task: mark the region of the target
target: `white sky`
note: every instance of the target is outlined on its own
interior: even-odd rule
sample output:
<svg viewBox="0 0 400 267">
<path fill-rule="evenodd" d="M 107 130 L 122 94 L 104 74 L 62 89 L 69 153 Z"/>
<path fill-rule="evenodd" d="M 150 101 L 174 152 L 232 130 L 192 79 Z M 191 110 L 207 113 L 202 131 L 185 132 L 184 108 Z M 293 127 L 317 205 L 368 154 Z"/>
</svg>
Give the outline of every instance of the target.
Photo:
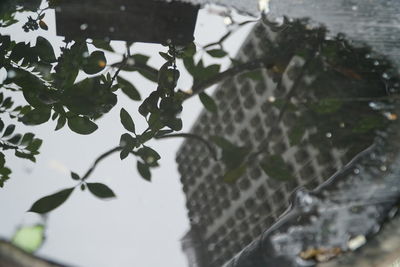
<svg viewBox="0 0 400 267">
<path fill-rule="evenodd" d="M 179 240 L 187 230 L 189 226 L 184 199 L 175 162 L 175 152 L 183 140 L 171 139 L 152 143 L 152 147 L 162 155 L 161 167 L 153 171 L 153 181 L 149 183 L 140 178 L 136 170 L 136 158 L 130 157 L 121 162 L 117 153 L 100 164 L 89 180 L 93 182 L 103 182 L 112 188 L 117 195 L 117 199 L 106 201 L 99 200 L 86 191 L 76 190 L 67 202 L 50 214 L 46 230 L 47 240 L 37 254 L 71 265 L 104 267 L 109 266 L 138 266 L 149 267 L 164 266 L 167 261 L 169 266 L 180 267 L 188 266 L 181 250 Z M 97 156 L 118 144 L 120 135 L 125 132 L 119 120 L 119 112 L 122 106 L 134 117 L 137 128 L 142 129 L 146 126 L 137 111 L 139 103 L 132 102 L 123 95 L 119 95 L 117 104 L 112 111 L 97 122 L 99 129 L 89 136 L 77 135 L 66 127 L 54 133 L 55 122 L 49 122 L 43 125 L 32 127 L 17 125 L 17 132 L 31 131 L 44 140 L 36 165 L 7 153 L 7 164 L 13 171 L 12 177 L 0 191 L 0 208 L 2 216 L 0 222 L 0 237 L 10 238 L 18 225 L 38 221 L 37 215 L 26 213 L 34 201 L 44 196 L 75 184 L 68 174 L 70 170 L 82 174 L 87 170 Z M 205 44 L 217 40 L 226 30 L 222 17 L 215 15 L 208 8 L 199 12 L 195 35 L 197 44 Z M 157 52 L 166 50 L 160 45 L 136 44 L 132 48 L 133 53 L 138 52 L 152 56 L 149 64 L 159 69 L 163 61 Z M 196 97 L 185 103 L 182 116 L 184 123 L 184 131 L 188 131 L 202 108 Z M 226 42 L 226 48 L 233 57 L 236 53 L 251 26 L 247 25 Z M 144 97 L 155 89 L 155 85 L 135 74 L 121 73 L 124 77 L 133 81 Z M 50 30 L 45 34 L 46 38 L 55 42 L 60 41 L 60 37 L 55 37 L 54 16 L 49 12 L 45 17 Z M 179 88 L 190 88 L 191 80 L 187 74 L 181 73 Z M 122 48 L 122 43 L 112 43 L 115 48 Z M 10 31 L 22 31 L 19 26 L 10 29 Z M 18 41 L 26 34 L 16 34 Z M 225 59 L 223 63 L 226 69 L 228 63 Z M 33 40 L 35 34 L 29 33 Z M 117 59 L 110 57 L 109 62 Z"/>
</svg>

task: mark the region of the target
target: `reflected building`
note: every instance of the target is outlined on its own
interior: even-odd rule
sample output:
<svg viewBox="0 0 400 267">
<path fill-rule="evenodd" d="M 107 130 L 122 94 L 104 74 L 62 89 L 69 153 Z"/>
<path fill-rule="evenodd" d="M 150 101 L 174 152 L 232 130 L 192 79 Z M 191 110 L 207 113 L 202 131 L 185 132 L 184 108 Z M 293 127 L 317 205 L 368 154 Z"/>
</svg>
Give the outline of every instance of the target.
<svg viewBox="0 0 400 267">
<path fill-rule="evenodd" d="M 307 53 L 320 45 L 315 43 L 319 35 L 324 36 L 324 29 L 307 30 L 302 23 L 294 23 L 281 30 L 273 31 L 271 26 L 259 22 L 243 44 L 236 58 L 242 62 L 248 62 L 269 54 L 277 55 L 274 68 L 241 75 L 223 81 L 215 91 L 214 98 L 218 106 L 218 116 L 203 110 L 191 131 L 208 139 L 213 135 L 222 136 L 233 143 L 257 151 L 262 148 L 269 158 L 280 158 L 282 161 L 271 161 L 281 166 L 270 166 L 271 171 L 263 170 L 257 160 L 250 162 L 246 172 L 234 183 L 223 182 L 225 167 L 222 162 L 213 160 L 204 144 L 196 140 L 186 140 L 180 148 L 176 157 L 192 229 L 196 229 L 196 235 L 191 229 L 182 240 L 183 248 L 192 266 L 211 267 L 221 266 L 272 225 L 288 207 L 292 191 L 301 186 L 312 189 L 325 181 L 348 162 L 352 157 L 370 144 L 373 139 L 372 131 L 381 126 L 372 122 L 381 115 L 373 112 L 366 102 L 347 103 L 333 99 L 333 94 L 344 98 L 373 96 L 377 97 L 383 94 L 377 85 L 381 81 L 368 72 L 368 79 L 360 76 L 359 72 L 349 67 L 352 63 L 338 60 L 333 67 L 324 65 L 331 61 L 324 56 L 325 52 Z M 341 51 L 339 47 L 347 45 L 327 42 Z M 357 51 L 360 55 L 370 53 L 367 49 Z M 298 47 L 304 47 L 299 53 Z M 355 109 L 358 113 L 353 116 Z"/>
</svg>

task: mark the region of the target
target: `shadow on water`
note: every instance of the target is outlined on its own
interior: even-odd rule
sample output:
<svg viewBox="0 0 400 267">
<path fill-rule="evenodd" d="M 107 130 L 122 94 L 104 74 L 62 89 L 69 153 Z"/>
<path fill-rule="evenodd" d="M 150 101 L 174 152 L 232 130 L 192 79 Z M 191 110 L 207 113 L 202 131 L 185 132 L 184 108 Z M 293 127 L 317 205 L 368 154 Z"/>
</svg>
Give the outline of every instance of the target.
<svg viewBox="0 0 400 267">
<path fill-rule="evenodd" d="M 218 64 L 205 65 L 196 55 L 196 47 L 192 42 L 198 7 L 178 2 L 133 1 L 128 3 L 120 0 L 114 3 L 93 1 L 60 3 L 49 1 L 50 7 L 55 9 L 58 34 L 66 36 L 60 56 L 56 56 L 52 44 L 40 35 L 34 44 L 14 41 L 13 34 L 0 36 L 0 67 L 8 73 L 2 83 L 1 114 L 26 125 L 36 125 L 48 122 L 51 118 L 57 121 L 57 130 L 66 126 L 75 133 L 87 135 L 97 130 L 96 120 L 106 115 L 117 103 L 116 91 L 120 91 L 133 101 L 141 101 L 139 112 L 147 121 L 147 127 L 142 133 L 137 130 L 131 116 L 122 108 L 120 115 L 122 124 L 129 133 L 122 134 L 120 144 L 99 156 L 85 174 L 70 173 L 79 189 L 88 191 L 100 199 L 116 196 L 107 185 L 86 181 L 103 158 L 119 152 L 121 159 L 131 156 L 137 158 L 137 170 L 145 180 L 151 180 L 151 169 L 158 167 L 159 154 L 147 145 L 147 140 L 180 137 L 187 138 L 177 153 L 177 161 L 192 227 L 181 242 L 192 266 L 256 267 L 260 266 L 313 266 L 357 249 L 379 231 L 384 222 L 394 215 L 400 195 L 398 103 L 400 88 L 397 72 L 389 60 L 367 46 L 354 44 L 343 35 L 331 36 L 326 28 L 310 26 L 308 19 L 283 19 L 281 23 L 272 22 L 265 15 L 257 22 L 228 69 L 221 71 Z M 0 129 L 4 131 L 0 146 L 4 150 L 13 150 L 17 157 L 34 161 L 42 141 L 31 134 L 14 134 L 14 123 L 6 126 L 1 119 Z M 152 42 L 164 44 L 168 52 L 159 53 L 166 61 L 158 70 L 151 66 L 146 55 L 129 53 L 132 42 Z M 205 108 L 189 133 L 182 133 L 181 111 L 183 101 L 198 95 Z M 40 199 L 32 205 L 30 211 L 45 214 L 60 206 L 74 192 L 72 187 Z M 138 74 L 155 83 L 155 90 L 143 100 L 133 84 L 119 76 L 120 70 Z M 128 45 L 121 62 L 112 64 L 109 72 L 104 51 L 114 53 L 110 40 L 126 40 Z M 25 32 L 48 29 L 44 7 L 22 25 Z M 218 41 L 200 48 L 213 58 L 228 57 L 222 45 L 233 31 L 232 29 Z M 14 24 L 15 6 L 24 2 L 7 1 L 0 10 L 3 27 Z M 176 61 L 181 62 L 193 79 L 192 91 L 183 91 L 176 87 L 180 74 Z M 11 171 L 7 165 L 1 152 L 0 186 L 10 179 Z M 16 107 L 11 97 L 4 97 L 3 92 L 22 92 L 27 103 Z M 213 96 L 206 94 L 204 90 L 215 84 L 219 84 Z M 86 73 L 85 79 L 77 81 L 78 73 Z M 130 25 L 139 23 L 143 26 L 132 30 Z M 27 9 L 38 9 L 40 3 L 35 4 Z M 238 28 L 253 21 L 235 24 Z"/>
</svg>

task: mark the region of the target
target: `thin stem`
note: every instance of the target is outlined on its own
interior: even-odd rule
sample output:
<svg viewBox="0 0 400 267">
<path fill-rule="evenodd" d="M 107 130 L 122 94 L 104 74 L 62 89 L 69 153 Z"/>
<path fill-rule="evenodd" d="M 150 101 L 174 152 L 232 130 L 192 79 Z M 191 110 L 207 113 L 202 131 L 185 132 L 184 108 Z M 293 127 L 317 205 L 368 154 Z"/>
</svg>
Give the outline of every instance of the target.
<svg viewBox="0 0 400 267">
<path fill-rule="evenodd" d="M 251 62 L 240 64 L 242 65 L 235 66 L 222 72 L 215 75 L 207 80 L 194 85 L 191 93 L 187 93 L 185 99 L 187 99 L 202 92 L 211 86 L 220 82 L 228 78 L 231 78 L 236 75 L 255 70 L 264 68 L 269 69 L 275 66 L 269 58 L 259 59 Z"/>
<path fill-rule="evenodd" d="M 102 154 L 96 159 L 91 167 L 85 174 L 82 178 L 81 180 L 84 181 L 87 179 L 94 170 L 99 163 L 104 159 L 110 155 L 123 149 L 122 147 L 118 146 Z"/>
<path fill-rule="evenodd" d="M 179 137 L 195 139 L 202 142 L 204 144 L 205 144 L 212 156 L 216 161 L 217 159 L 217 155 L 215 150 L 211 144 L 205 139 L 198 135 L 189 133 L 177 133 L 175 134 L 170 134 L 159 137 L 155 137 L 155 139 L 175 138 L 178 137 Z"/>
</svg>

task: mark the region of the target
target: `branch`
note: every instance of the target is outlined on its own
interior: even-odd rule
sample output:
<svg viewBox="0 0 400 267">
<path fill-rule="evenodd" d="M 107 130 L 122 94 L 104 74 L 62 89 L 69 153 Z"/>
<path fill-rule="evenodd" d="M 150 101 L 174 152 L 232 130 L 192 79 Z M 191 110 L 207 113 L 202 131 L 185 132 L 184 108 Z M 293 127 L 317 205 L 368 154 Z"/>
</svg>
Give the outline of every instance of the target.
<svg viewBox="0 0 400 267">
<path fill-rule="evenodd" d="M 90 175 L 94 170 L 99 163 L 104 159 L 110 155 L 123 149 L 122 147 L 118 146 L 100 155 L 94 162 L 92 166 L 85 174 L 82 178 L 82 181 L 85 181 Z"/>
<path fill-rule="evenodd" d="M 212 156 L 215 160 L 217 160 L 217 156 L 216 152 L 211 144 L 205 139 L 195 134 L 187 133 L 177 133 L 175 134 L 170 134 L 159 137 L 155 137 L 155 139 L 173 138 L 177 137 L 190 138 L 195 139 L 202 142 L 204 144 L 205 144 Z"/>
<path fill-rule="evenodd" d="M 265 58 L 259 59 L 251 62 L 240 64 L 242 65 L 235 66 L 222 72 L 217 74 L 210 78 L 206 80 L 194 85 L 191 93 L 187 93 L 185 99 L 187 99 L 202 92 L 206 89 L 215 84 L 221 82 L 226 79 L 243 73 L 265 68 L 268 69 L 272 68 L 274 65 L 270 59 L 271 58 Z"/>
</svg>

